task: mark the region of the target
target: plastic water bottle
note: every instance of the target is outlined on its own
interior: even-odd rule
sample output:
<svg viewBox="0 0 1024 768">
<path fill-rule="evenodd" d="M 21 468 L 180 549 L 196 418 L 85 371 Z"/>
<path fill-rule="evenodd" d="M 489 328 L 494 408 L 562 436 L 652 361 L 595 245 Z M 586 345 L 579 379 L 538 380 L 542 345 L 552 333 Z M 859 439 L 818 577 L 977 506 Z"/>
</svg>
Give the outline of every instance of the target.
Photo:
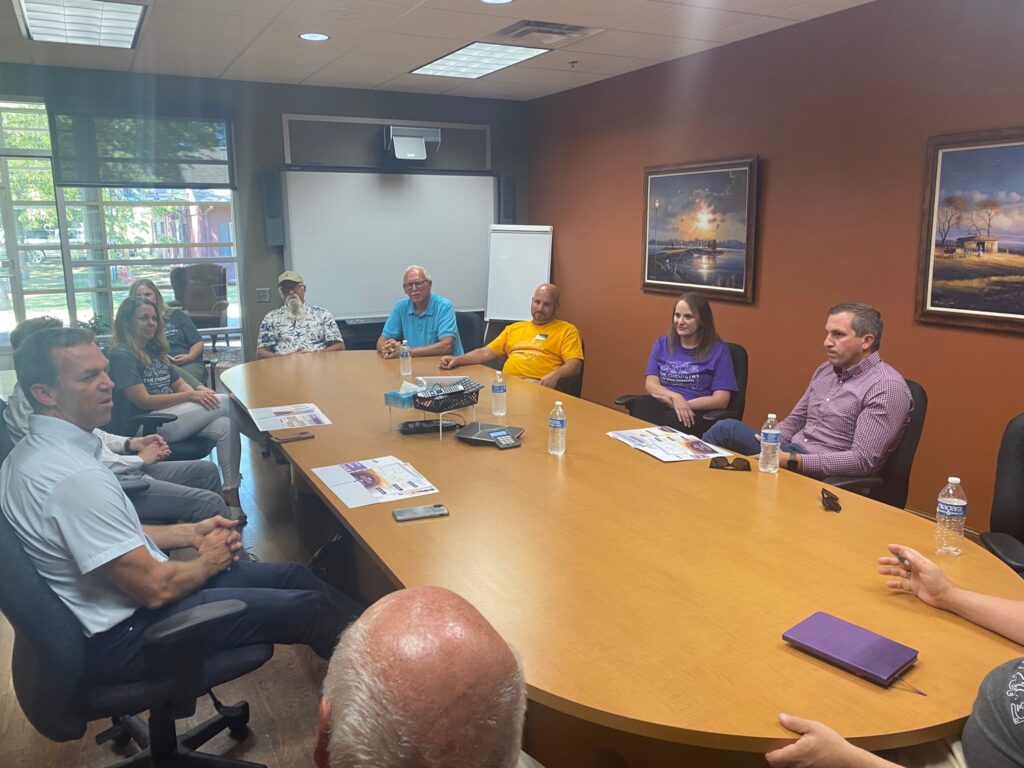
<svg viewBox="0 0 1024 768">
<path fill-rule="evenodd" d="M 559 456 L 563 455 L 565 451 L 566 416 L 562 405 L 562 401 L 556 401 L 553 409 L 549 417 L 549 433 L 548 448 L 549 454 Z"/>
<path fill-rule="evenodd" d="M 947 483 L 938 495 L 936 515 L 936 549 L 939 554 L 957 555 L 961 553 L 967 509 L 967 499 L 959 478 L 951 476 L 947 478 Z"/>
<path fill-rule="evenodd" d="M 412 375 L 412 354 L 407 342 L 403 340 L 399 351 L 400 369 L 400 373 L 403 377 Z"/>
<path fill-rule="evenodd" d="M 506 387 L 501 370 L 497 371 L 491 388 L 492 395 L 491 402 L 491 411 L 493 416 L 505 416 L 507 407 L 506 400 Z"/>
<path fill-rule="evenodd" d="M 778 456 L 781 434 L 777 426 L 777 416 L 773 413 L 769 413 L 766 420 L 762 426 L 760 434 L 761 449 L 759 459 L 759 471 L 770 473 L 777 473 L 779 468 L 779 460 Z"/>
</svg>

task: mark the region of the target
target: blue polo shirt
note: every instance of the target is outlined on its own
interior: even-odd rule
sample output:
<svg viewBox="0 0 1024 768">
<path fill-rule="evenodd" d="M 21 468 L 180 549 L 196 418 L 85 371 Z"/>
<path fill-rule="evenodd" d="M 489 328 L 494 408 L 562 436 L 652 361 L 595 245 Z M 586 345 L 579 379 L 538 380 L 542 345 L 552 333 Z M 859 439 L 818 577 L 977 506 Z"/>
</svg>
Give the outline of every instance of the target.
<svg viewBox="0 0 1024 768">
<path fill-rule="evenodd" d="M 433 345 L 443 337 L 454 336 L 454 348 L 453 355 L 462 355 L 464 351 L 458 331 L 454 307 L 451 301 L 436 294 L 432 293 L 423 312 L 419 314 L 415 313 L 415 308 L 410 298 L 404 298 L 396 302 L 383 328 L 382 335 L 386 338 L 397 340 L 405 339 L 411 348 Z"/>
</svg>

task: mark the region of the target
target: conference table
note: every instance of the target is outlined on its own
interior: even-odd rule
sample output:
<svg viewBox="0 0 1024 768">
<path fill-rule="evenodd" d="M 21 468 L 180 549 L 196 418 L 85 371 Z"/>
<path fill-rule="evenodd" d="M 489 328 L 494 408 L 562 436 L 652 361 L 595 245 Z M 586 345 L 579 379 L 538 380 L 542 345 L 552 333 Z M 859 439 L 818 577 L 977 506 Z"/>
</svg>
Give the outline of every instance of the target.
<svg viewBox="0 0 1024 768">
<path fill-rule="evenodd" d="M 313 429 L 316 438 L 282 445 L 288 459 L 396 586 L 441 585 L 467 598 L 523 656 L 529 701 L 526 749 L 549 768 L 565 765 L 759 765 L 761 753 L 792 738 L 776 721 L 780 711 L 822 720 L 862 747 L 880 749 L 920 743 L 960 732 L 984 674 L 1023 651 L 1006 639 L 885 587 L 875 562 L 891 541 L 933 555 L 933 522 L 838 489 L 842 512 L 823 511 L 818 481 L 793 473 L 710 471 L 708 460 L 664 463 L 605 435 L 608 431 L 645 426 L 623 413 L 514 378 L 507 382 L 508 415 L 491 417 L 489 386 L 481 392 L 476 420 L 525 427 L 521 448 L 506 450 L 463 443 L 453 433 L 405 436 L 396 431 L 397 422 L 430 415 L 385 407 L 384 392 L 400 387 L 399 362 L 360 352 L 296 355 L 247 363 L 224 372 L 221 382 L 248 408 L 315 402 L 333 423 Z M 785 644 L 782 632 L 817 611 L 825 611 L 920 650 L 920 658 L 903 679 L 926 696 L 898 683 L 887 690 L 809 656 Z M 410 463 L 440 490 L 408 501 L 349 509 L 311 472 L 314 468 L 391 455 Z M 980 547 L 967 541 L 961 557 L 935 557 L 956 584 L 1024 600 L 1024 581 Z M 559 398 L 567 412 L 567 452 L 560 458 L 547 453 L 547 416 Z M 442 502 L 451 511 L 448 517 L 396 524 L 393 507 Z M 436 358 L 416 358 L 412 376 L 439 376 Z M 473 366 L 456 371 L 489 385 L 494 370 Z"/>
</svg>

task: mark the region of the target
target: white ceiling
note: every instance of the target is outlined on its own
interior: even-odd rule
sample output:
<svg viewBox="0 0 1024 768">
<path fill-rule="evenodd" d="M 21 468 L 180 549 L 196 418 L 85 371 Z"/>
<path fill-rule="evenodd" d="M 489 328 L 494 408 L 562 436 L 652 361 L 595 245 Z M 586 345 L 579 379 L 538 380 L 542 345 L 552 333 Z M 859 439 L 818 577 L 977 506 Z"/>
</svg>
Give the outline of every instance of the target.
<svg viewBox="0 0 1024 768">
<path fill-rule="evenodd" d="M 518 0 L 502 5 L 487 5 L 478 0 L 140 0 L 149 6 L 136 50 L 122 50 L 26 41 L 14 13 L 14 0 L 0 0 L 0 61 L 238 80 L 526 100 L 562 91 L 785 27 L 871 1 L 867 0 Z M 407 74 L 411 70 L 523 19 L 599 27 L 606 31 L 476 80 Z M 319 43 L 302 42 L 296 35 L 311 31 L 327 33 L 332 39 Z"/>
</svg>

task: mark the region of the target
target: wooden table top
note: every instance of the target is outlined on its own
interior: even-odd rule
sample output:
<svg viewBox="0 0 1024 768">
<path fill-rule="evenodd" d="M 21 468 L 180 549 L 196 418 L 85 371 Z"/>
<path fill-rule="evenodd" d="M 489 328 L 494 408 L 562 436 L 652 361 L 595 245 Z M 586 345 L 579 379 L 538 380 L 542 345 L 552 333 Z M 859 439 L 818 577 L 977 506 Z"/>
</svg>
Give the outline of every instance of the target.
<svg viewBox="0 0 1024 768">
<path fill-rule="evenodd" d="M 606 431 L 644 426 L 625 414 L 515 379 L 508 381 L 508 415 L 491 417 L 489 387 L 481 393 L 477 420 L 526 427 L 521 448 L 507 451 L 462 443 L 453 436 L 401 436 L 390 425 L 382 394 L 401 385 L 397 360 L 383 361 L 371 351 L 292 356 L 249 363 L 226 371 L 221 380 L 249 408 L 315 401 L 333 422 L 310 440 L 287 444 L 287 453 L 347 526 L 400 585 L 444 585 L 471 601 L 524 657 L 530 700 L 611 728 L 673 742 L 738 751 L 763 751 L 792 736 L 776 722 L 780 710 L 821 720 L 869 750 L 909 745 L 960 732 L 982 677 L 998 664 L 1023 654 L 1018 645 L 885 587 L 874 563 L 892 541 L 932 554 L 933 523 L 839 489 L 843 512 L 830 514 L 820 508 L 820 482 L 790 473 L 708 471 L 708 461 L 664 463 L 606 436 Z M 899 687 L 883 689 L 790 648 L 781 638 L 783 631 L 820 609 L 920 650 L 920 658 L 904 679 L 929 695 L 921 696 Z M 349 510 L 310 472 L 312 468 L 391 454 L 412 464 L 441 491 L 406 504 L 380 504 Z M 956 584 L 1024 600 L 1023 580 L 983 549 L 966 541 L 963 556 L 937 558 Z M 568 423 L 566 455 L 547 454 L 547 416 L 557 398 L 564 401 Z M 437 502 L 448 506 L 450 517 L 398 524 L 391 518 L 392 507 Z M 414 359 L 414 375 L 438 375 L 436 359 Z M 472 366 L 458 371 L 489 385 L 494 371 Z M 395 423 L 422 415 L 419 411 L 394 410 Z"/>
</svg>

